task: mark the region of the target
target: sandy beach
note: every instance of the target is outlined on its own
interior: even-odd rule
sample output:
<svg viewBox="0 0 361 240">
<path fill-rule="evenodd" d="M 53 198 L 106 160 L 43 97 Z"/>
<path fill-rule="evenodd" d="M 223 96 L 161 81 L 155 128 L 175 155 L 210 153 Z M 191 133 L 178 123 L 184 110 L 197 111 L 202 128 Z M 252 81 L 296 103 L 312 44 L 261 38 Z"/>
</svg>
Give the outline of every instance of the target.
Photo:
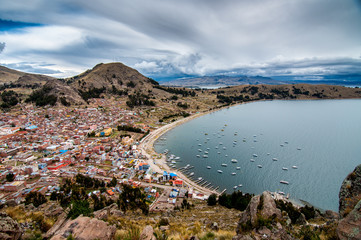
<svg viewBox="0 0 361 240">
<path fill-rule="evenodd" d="M 221 110 L 222 108 L 218 109 L 195 114 L 186 118 L 180 119 L 174 122 L 161 127 L 151 132 L 151 133 L 141 140 L 139 147 L 143 155 L 147 156 L 147 161 L 153 171 L 160 173 L 164 171 L 176 173 L 179 178 L 183 179 L 184 183 L 188 186 L 193 188 L 194 190 L 209 196 L 211 193 L 219 194 L 219 192 L 210 190 L 210 189 L 202 187 L 198 185 L 191 180 L 185 175 L 179 171 L 175 169 L 171 169 L 166 163 L 166 158 L 165 154 L 160 154 L 155 151 L 153 146 L 155 141 L 161 136 L 168 131 L 188 121 L 192 120 L 196 118 L 215 111 Z"/>
</svg>

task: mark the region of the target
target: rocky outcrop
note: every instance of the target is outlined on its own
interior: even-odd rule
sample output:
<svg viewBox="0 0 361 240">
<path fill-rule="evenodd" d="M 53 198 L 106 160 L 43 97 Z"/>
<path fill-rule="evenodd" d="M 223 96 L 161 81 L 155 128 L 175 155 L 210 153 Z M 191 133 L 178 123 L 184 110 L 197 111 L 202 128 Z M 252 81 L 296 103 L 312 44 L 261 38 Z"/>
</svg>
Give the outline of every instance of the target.
<svg viewBox="0 0 361 240">
<path fill-rule="evenodd" d="M 361 165 L 358 165 L 353 172 L 350 173 L 343 182 L 340 190 L 339 197 L 339 210 L 341 219 L 338 225 L 337 230 L 338 237 L 342 240 L 352 240 L 361 239 Z"/>
<path fill-rule="evenodd" d="M 276 204 L 272 196 L 269 192 L 265 191 L 260 195 L 254 196 L 251 200 L 245 211 L 242 212 L 240 218 L 237 229 L 236 228 L 237 235 L 233 238 L 234 240 L 253 239 L 282 239 L 284 240 L 293 239 L 293 237 L 287 233 L 283 226 L 276 219 L 282 220 L 282 215 L 281 210 L 277 208 Z"/>
<path fill-rule="evenodd" d="M 68 221 L 59 229 L 55 233 L 51 240 L 65 240 L 71 235 L 78 240 L 90 240 L 94 239 L 103 240 L 109 240 L 113 239 L 116 231 L 116 226 L 111 226 L 107 223 L 103 221 L 98 219 L 81 216 L 73 220 Z"/>
<path fill-rule="evenodd" d="M 340 239 L 343 240 L 352 240 L 361 239 L 361 200 L 360 200 L 355 207 L 345 218 L 340 221 L 337 229 L 337 233 Z"/>
<path fill-rule="evenodd" d="M 354 170 L 354 171 L 350 173 L 342 183 L 339 195 L 339 210 L 340 216 L 341 218 L 346 217 L 348 213 L 352 211 L 356 205 L 361 199 L 361 165 L 358 165 Z"/>
<path fill-rule="evenodd" d="M 0 239 L 7 240 L 15 240 L 20 239 L 23 233 L 23 230 L 19 224 L 5 213 L 0 213 Z"/>
<path fill-rule="evenodd" d="M 254 196 L 251 200 L 245 211 L 242 212 L 239 224 L 247 224 L 247 222 L 249 222 L 253 225 L 255 224 L 259 216 L 261 216 L 266 219 L 267 219 L 273 216 L 280 218 L 282 217 L 281 211 L 276 207 L 276 204 L 274 200 L 269 192 L 265 191 L 260 195 Z"/>
<path fill-rule="evenodd" d="M 143 230 L 141 234 L 140 235 L 139 240 L 156 240 L 155 236 L 154 235 L 154 231 L 152 226 L 148 225 L 143 229 Z"/>
<path fill-rule="evenodd" d="M 49 229 L 45 235 L 45 238 L 48 239 L 53 236 L 56 232 L 60 230 L 63 225 L 67 222 L 67 215 L 64 211 L 57 219 L 57 220 L 51 228 Z"/>
<path fill-rule="evenodd" d="M 102 209 L 94 212 L 94 217 L 99 219 L 102 220 L 106 219 L 110 216 L 114 216 L 119 217 L 124 215 L 122 211 L 119 210 L 117 205 L 118 204 L 114 203 Z"/>
</svg>

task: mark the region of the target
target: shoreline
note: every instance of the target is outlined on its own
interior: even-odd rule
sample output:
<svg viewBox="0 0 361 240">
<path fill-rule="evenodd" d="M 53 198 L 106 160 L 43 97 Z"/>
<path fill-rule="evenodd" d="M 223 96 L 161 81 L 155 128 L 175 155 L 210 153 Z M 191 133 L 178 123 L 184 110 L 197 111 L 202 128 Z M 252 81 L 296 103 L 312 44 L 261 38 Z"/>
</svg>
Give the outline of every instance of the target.
<svg viewBox="0 0 361 240">
<path fill-rule="evenodd" d="M 157 153 L 154 149 L 154 144 L 157 139 L 167 132 L 182 124 L 202 116 L 218 111 L 234 106 L 239 105 L 244 103 L 239 103 L 231 105 L 221 107 L 219 108 L 210 110 L 203 112 L 198 113 L 185 118 L 183 118 L 169 124 L 163 126 L 153 131 L 140 141 L 139 147 L 143 155 L 145 155 L 147 159 L 147 163 L 149 164 L 151 169 L 156 172 L 163 173 L 163 171 L 172 172 L 176 173 L 178 177 L 182 179 L 184 183 L 189 187 L 191 187 L 195 190 L 206 195 L 216 194 L 218 195 L 222 194 L 220 192 L 203 187 L 194 182 L 195 181 L 190 179 L 184 174 L 176 169 L 171 169 L 166 163 L 166 155 L 162 153 Z"/>
</svg>

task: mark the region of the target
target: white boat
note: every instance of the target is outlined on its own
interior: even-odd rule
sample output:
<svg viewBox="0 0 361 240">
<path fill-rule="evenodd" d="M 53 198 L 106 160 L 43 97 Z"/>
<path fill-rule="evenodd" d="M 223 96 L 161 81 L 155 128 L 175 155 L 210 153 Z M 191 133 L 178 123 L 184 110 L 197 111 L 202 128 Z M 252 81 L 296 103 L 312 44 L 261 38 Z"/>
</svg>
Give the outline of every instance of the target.
<svg viewBox="0 0 361 240">
<path fill-rule="evenodd" d="M 257 165 L 258 168 L 262 168 L 262 165 Z"/>
<path fill-rule="evenodd" d="M 285 195 L 285 193 L 281 191 L 276 192 L 281 195 Z"/>
<path fill-rule="evenodd" d="M 198 149 L 199 152 L 202 152 L 202 149 Z"/>
<path fill-rule="evenodd" d="M 301 150 L 301 148 L 297 148 L 297 150 Z"/>
<path fill-rule="evenodd" d="M 267 153 L 267 155 L 270 155 L 270 153 Z"/>
<path fill-rule="evenodd" d="M 210 148 L 207 148 L 207 150 L 210 150 Z"/>
<path fill-rule="evenodd" d="M 238 186 L 235 186 L 232 188 L 237 189 Z"/>
<path fill-rule="evenodd" d="M 198 179 L 199 181 L 203 179 L 204 178 L 200 177 Z"/>
<path fill-rule="evenodd" d="M 242 187 L 244 185 L 240 184 L 239 183 L 238 187 Z"/>
<path fill-rule="evenodd" d="M 257 154 L 253 154 L 253 157 L 258 157 L 258 155 Z"/>
<path fill-rule="evenodd" d="M 222 152 L 217 152 L 219 154 Z"/>
<path fill-rule="evenodd" d="M 235 159 L 231 159 L 232 164 L 233 163 L 237 163 L 238 161 Z"/>
<path fill-rule="evenodd" d="M 188 175 L 191 176 L 195 175 L 194 174 L 194 172 L 192 172 Z"/>
<path fill-rule="evenodd" d="M 211 166 L 207 166 L 207 169 L 211 169 Z"/>
<path fill-rule="evenodd" d="M 173 159 L 178 160 L 180 159 L 180 157 L 176 157 Z"/>
<path fill-rule="evenodd" d="M 238 143 L 234 142 L 232 143 L 235 145 Z"/>
<path fill-rule="evenodd" d="M 293 169 L 298 169 L 298 166 L 292 166 Z"/>
<path fill-rule="evenodd" d="M 288 168 L 284 167 L 282 167 L 282 170 L 288 170 Z"/>
<path fill-rule="evenodd" d="M 198 144 L 198 146 L 202 146 L 202 144 Z"/>
<path fill-rule="evenodd" d="M 218 173 L 223 173 L 223 171 L 221 170 L 217 170 Z"/>
<path fill-rule="evenodd" d="M 227 153 L 225 156 L 226 157 L 228 157 Z"/>
<path fill-rule="evenodd" d="M 223 163 L 222 162 L 221 166 L 226 167 L 227 167 L 227 164 Z"/>
<path fill-rule="evenodd" d="M 234 172 L 232 172 L 231 175 L 236 175 L 236 173 Z"/>
<path fill-rule="evenodd" d="M 218 149 L 218 146 L 216 146 L 215 149 Z"/>
<path fill-rule="evenodd" d="M 203 155 L 203 158 L 208 158 L 208 155 Z"/>
<path fill-rule="evenodd" d="M 280 183 L 285 184 L 287 184 L 288 186 L 289 182 L 282 180 L 281 179 Z"/>
<path fill-rule="evenodd" d="M 256 161 L 254 159 L 250 159 L 251 163 L 252 162 Z"/>
<path fill-rule="evenodd" d="M 208 154 L 208 151 L 204 151 L 205 154 Z"/>
<path fill-rule="evenodd" d="M 172 164 L 176 164 L 176 161 L 172 160 L 174 161 L 171 161 Z"/>
<path fill-rule="evenodd" d="M 240 167 L 236 167 L 237 170 L 240 170 L 242 168 Z"/>
<path fill-rule="evenodd" d="M 278 161 L 278 159 L 276 158 L 272 158 L 273 161 Z"/>
<path fill-rule="evenodd" d="M 200 155 L 196 155 L 196 157 L 200 158 Z"/>
<path fill-rule="evenodd" d="M 226 147 L 223 147 L 223 150 L 226 150 Z"/>
</svg>

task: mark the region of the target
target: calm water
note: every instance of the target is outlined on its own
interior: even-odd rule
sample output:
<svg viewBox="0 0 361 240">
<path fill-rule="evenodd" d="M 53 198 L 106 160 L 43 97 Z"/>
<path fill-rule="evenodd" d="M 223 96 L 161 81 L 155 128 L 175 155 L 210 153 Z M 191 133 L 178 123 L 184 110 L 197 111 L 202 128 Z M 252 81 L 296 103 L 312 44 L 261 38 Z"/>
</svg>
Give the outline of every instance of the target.
<svg viewBox="0 0 361 240">
<path fill-rule="evenodd" d="M 237 190 L 258 194 L 265 190 L 278 191 L 290 194 L 291 198 L 304 200 L 318 207 L 338 211 L 338 193 L 343 180 L 361 161 L 361 100 L 321 100 L 319 101 L 278 101 L 258 102 L 240 105 L 206 115 L 186 123 L 168 132 L 156 142 L 155 148 L 159 153 L 169 148 L 169 152 L 181 158 L 176 164 L 177 168 L 190 164 L 195 167 L 189 172 L 194 172 L 194 178 L 202 177 L 215 186 L 220 186 L 220 190 L 226 189 L 231 193 L 235 185 L 243 184 Z M 289 181 L 289 185 L 280 184 L 281 180 Z M 208 158 L 203 158 L 204 151 L 208 152 Z M 232 163 L 230 159 L 237 159 L 238 163 Z M 227 167 L 220 166 L 226 162 Z M 272 161 L 275 157 L 279 161 Z M 291 167 L 298 166 L 297 170 Z M 223 174 L 216 171 L 222 170 Z M 262 168 L 257 167 L 262 164 Z M 240 170 L 235 169 L 240 166 Z"/>
</svg>

